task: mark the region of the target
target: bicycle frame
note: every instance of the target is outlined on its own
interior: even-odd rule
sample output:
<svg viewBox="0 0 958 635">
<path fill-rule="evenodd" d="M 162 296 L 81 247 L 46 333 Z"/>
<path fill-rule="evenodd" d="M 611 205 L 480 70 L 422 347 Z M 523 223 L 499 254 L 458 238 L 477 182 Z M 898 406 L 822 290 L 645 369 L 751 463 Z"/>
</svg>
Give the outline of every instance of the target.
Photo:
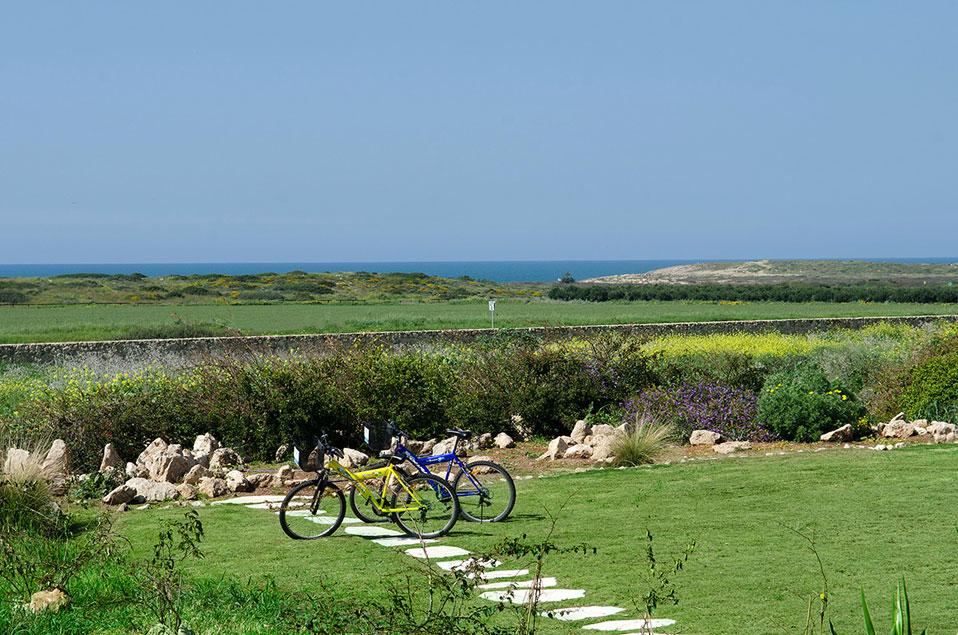
<svg viewBox="0 0 958 635">
<path fill-rule="evenodd" d="M 409 486 L 391 463 L 383 467 L 353 472 L 334 459 L 327 464 L 327 472 L 333 472 L 342 476 L 353 484 L 362 496 L 367 500 L 381 513 L 396 513 L 417 511 L 423 507 L 423 503 L 409 487 Z M 386 496 L 390 489 L 390 485 L 395 482 L 412 498 L 414 505 L 393 507 L 387 505 Z M 381 492 L 377 494 L 366 485 L 363 481 L 383 478 L 384 482 Z"/>
<path fill-rule="evenodd" d="M 427 466 L 445 463 L 448 464 L 444 479 L 449 483 L 453 467 L 458 467 L 467 477 L 475 489 L 474 491 L 457 491 L 456 493 L 459 498 L 466 496 L 474 496 L 482 494 L 482 486 L 473 476 L 456 452 L 458 442 L 452 453 L 450 453 L 420 457 L 408 449 L 400 440 L 396 448 L 395 454 L 404 458 L 415 466 L 420 473 L 433 474 Z"/>
</svg>

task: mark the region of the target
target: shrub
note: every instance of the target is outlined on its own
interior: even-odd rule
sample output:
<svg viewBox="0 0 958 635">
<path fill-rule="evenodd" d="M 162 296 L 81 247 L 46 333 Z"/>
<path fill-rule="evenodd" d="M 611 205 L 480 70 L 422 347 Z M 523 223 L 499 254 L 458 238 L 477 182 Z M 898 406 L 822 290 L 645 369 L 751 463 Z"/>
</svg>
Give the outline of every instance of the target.
<svg viewBox="0 0 958 635">
<path fill-rule="evenodd" d="M 958 352 L 953 352 L 943 355 L 929 358 L 911 368 L 906 375 L 906 385 L 901 394 L 900 407 L 910 419 L 919 418 L 954 420 L 958 417 Z"/>
<path fill-rule="evenodd" d="M 704 382 L 696 384 L 684 384 L 674 389 L 656 388 L 645 391 L 625 404 L 625 421 L 646 413 L 658 420 L 668 422 L 674 426 L 678 434 L 687 439 L 692 431 L 698 429 L 713 430 L 732 440 L 767 440 L 772 437 L 767 430 L 757 423 L 757 396 L 751 391 L 715 383 Z"/>
<path fill-rule="evenodd" d="M 626 434 L 618 436 L 613 442 L 611 450 L 615 458 L 615 464 L 619 466 L 636 466 L 654 462 L 655 457 L 676 437 L 676 430 L 671 424 L 659 422 L 646 414 L 638 414 L 627 428 Z"/>
<path fill-rule="evenodd" d="M 817 441 L 822 433 L 846 424 L 855 424 L 866 414 L 863 406 L 853 395 L 830 383 L 821 369 L 808 363 L 790 370 L 777 373 L 769 377 L 758 399 L 758 419 L 767 429 L 780 438 L 798 441 Z"/>
</svg>

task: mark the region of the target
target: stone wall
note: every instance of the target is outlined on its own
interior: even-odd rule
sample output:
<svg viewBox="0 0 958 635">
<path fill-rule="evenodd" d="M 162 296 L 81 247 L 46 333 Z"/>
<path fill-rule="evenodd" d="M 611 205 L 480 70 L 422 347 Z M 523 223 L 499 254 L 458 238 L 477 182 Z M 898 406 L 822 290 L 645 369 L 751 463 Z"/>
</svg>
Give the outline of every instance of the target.
<svg viewBox="0 0 958 635">
<path fill-rule="evenodd" d="M 379 344 L 396 348 L 425 348 L 443 344 L 466 343 L 495 334 L 512 333 L 529 334 L 547 339 L 582 337 L 610 332 L 646 337 L 675 334 L 752 333 L 772 332 L 798 334 L 836 329 L 856 329 L 881 322 L 916 326 L 940 320 L 958 322 L 958 316 L 916 316 L 910 317 L 830 318 L 613 325 L 522 328 L 518 329 L 473 329 L 267 336 L 229 337 L 24 344 L 0 344 L 0 362 L 16 364 L 105 367 L 116 369 L 141 367 L 151 365 L 177 367 L 191 364 L 213 357 L 255 355 L 284 355 L 294 351 L 305 354 L 318 354 L 352 344 Z"/>
</svg>

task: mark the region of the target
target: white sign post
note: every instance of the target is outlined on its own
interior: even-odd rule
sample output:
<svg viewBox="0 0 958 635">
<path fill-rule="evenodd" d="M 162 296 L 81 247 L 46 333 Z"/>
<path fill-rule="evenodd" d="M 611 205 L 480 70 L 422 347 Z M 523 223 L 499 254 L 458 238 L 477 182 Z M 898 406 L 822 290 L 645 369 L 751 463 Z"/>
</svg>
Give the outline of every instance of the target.
<svg viewBox="0 0 958 635">
<path fill-rule="evenodd" d="M 488 300 L 488 308 L 490 315 L 491 323 L 491 327 L 494 328 L 494 316 L 496 300 Z"/>
</svg>

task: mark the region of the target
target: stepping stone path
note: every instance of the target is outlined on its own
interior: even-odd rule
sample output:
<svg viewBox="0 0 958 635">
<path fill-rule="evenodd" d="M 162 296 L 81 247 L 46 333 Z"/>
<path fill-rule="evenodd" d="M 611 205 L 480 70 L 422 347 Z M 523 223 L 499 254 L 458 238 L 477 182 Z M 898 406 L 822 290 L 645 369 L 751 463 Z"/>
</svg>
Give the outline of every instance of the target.
<svg viewBox="0 0 958 635">
<path fill-rule="evenodd" d="M 484 569 L 480 575 L 479 597 L 490 601 L 515 604 L 523 604 L 536 594 L 540 603 L 554 603 L 582 599 L 587 595 L 584 589 L 558 589 L 558 580 L 553 577 L 544 577 L 538 580 L 522 578 L 530 574 L 529 569 L 495 569 L 504 563 L 494 560 L 483 560 L 478 563 Z M 368 539 L 375 544 L 389 548 L 410 546 L 404 552 L 409 556 L 430 561 L 441 569 L 448 571 L 464 570 L 474 563 L 475 558 L 462 558 L 471 555 L 469 551 L 456 546 L 437 544 L 438 539 L 418 539 L 386 526 L 367 524 L 347 516 L 343 521 L 345 534 Z M 610 632 L 626 635 L 636 635 L 676 624 L 672 619 L 620 619 L 588 623 L 581 626 L 584 630 Z M 623 613 L 626 609 L 613 606 L 585 606 L 562 607 L 541 611 L 541 616 L 562 621 L 583 621 L 604 618 Z M 266 495 L 262 496 L 242 496 L 213 502 L 212 505 L 242 505 L 250 509 L 276 510 L 285 497 Z M 334 521 L 333 517 L 317 515 L 309 518 L 312 522 L 331 525 Z M 291 510 L 288 515 L 308 516 L 307 510 Z"/>
</svg>

